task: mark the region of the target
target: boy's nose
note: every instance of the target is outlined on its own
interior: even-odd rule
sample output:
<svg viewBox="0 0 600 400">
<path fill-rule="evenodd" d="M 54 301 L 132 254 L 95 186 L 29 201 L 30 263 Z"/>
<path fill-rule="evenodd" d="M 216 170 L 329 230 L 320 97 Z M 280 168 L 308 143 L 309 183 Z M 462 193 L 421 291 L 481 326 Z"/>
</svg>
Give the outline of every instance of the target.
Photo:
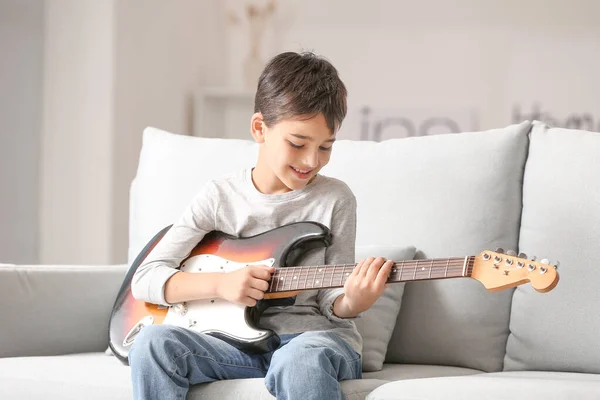
<svg viewBox="0 0 600 400">
<path fill-rule="evenodd" d="M 308 168 L 313 169 L 318 165 L 318 153 L 311 153 L 313 154 L 308 154 L 303 161 Z"/>
</svg>

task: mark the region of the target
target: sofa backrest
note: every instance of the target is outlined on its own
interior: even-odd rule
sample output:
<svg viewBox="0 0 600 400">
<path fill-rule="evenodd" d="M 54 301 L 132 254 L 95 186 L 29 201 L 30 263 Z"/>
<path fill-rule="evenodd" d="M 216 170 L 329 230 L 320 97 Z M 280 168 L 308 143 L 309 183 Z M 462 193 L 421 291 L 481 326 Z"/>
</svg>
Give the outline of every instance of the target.
<svg viewBox="0 0 600 400">
<path fill-rule="evenodd" d="M 511 333 L 508 339 L 504 370 L 546 370 L 600 373 L 600 346 L 598 342 L 600 298 L 600 258 L 600 133 L 554 128 L 535 122 L 531 132 L 529 154 L 525 170 L 523 190 L 523 210 L 519 244 L 519 249 L 530 256 L 545 257 L 553 262 L 559 259 L 559 283 L 551 292 L 541 295 L 528 286 L 519 287 L 515 292 L 512 304 L 510 322 Z"/>
<path fill-rule="evenodd" d="M 0 308 L 0 318 L 2 325 L 0 332 L 0 357 L 46 356 L 72 353 L 105 351 L 108 341 L 108 334 L 110 314 L 114 301 L 128 269 L 128 265 L 84 265 L 12 265 L 0 264 L 0 300 L 6 305 Z"/>
<path fill-rule="evenodd" d="M 352 142 L 342 143 L 336 149 L 338 158 L 333 160 L 326 172 L 345 180 L 356 194 L 358 202 L 358 241 L 415 245 L 422 258 L 459 257 L 478 254 L 485 249 L 517 249 L 521 207 L 521 188 L 530 122 L 509 127 L 481 132 L 402 139 L 376 143 Z M 508 322 L 512 290 L 490 294 L 479 282 L 472 280 L 450 280 L 406 284 L 396 328 L 389 345 L 386 360 L 390 362 L 453 365 L 489 371 L 501 371 L 508 332 Z"/>
</svg>

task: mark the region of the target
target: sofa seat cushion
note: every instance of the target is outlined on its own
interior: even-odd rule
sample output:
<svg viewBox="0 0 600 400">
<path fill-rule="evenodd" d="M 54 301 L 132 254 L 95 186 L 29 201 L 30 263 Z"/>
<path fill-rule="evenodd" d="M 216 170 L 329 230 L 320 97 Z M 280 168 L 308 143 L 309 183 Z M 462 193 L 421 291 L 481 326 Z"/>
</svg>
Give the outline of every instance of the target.
<svg viewBox="0 0 600 400">
<path fill-rule="evenodd" d="M 410 379 L 435 377 L 458 376 L 479 374 L 483 371 L 472 369 L 451 366 L 429 365 L 403 364 L 397 364 L 385 363 L 382 370 L 374 372 L 363 372 L 363 378 L 368 379 L 376 379 L 388 381 L 392 381 Z"/>
<path fill-rule="evenodd" d="M 475 399 L 498 400 L 595 400 L 600 399 L 600 375 L 590 374 L 550 372 L 519 371 L 521 372 L 510 372 L 488 373 L 471 376 L 431 378 L 397 381 L 388 383 L 377 388 L 367 396 L 367 400 L 452 400 Z"/>
<path fill-rule="evenodd" d="M 130 368 L 120 363 L 117 359 L 100 352 L 96 353 L 84 353 L 56 356 L 22 357 L 0 358 L 0 399 L 62 399 L 66 400 L 77 399 L 97 399 L 130 400 L 133 395 L 130 379 Z"/>
<path fill-rule="evenodd" d="M 249 379 L 222 381 L 218 381 L 193 387 L 188 396 L 188 400 L 211 400 L 215 399 L 224 400 L 237 400 L 241 399 L 260 400 L 276 400 L 266 389 L 262 378 Z M 373 379 L 355 380 L 343 381 L 341 386 L 348 400 L 364 400 L 368 394 L 378 387 L 387 383 L 388 381 Z"/>
<path fill-rule="evenodd" d="M 78 400 L 82 399 L 91 400 L 102 399 L 121 400 L 130 400 L 133 396 L 130 378 L 130 368 L 119 362 L 115 357 L 111 357 L 99 352 L 57 356 L 0 358 L 0 399 L 11 399 Z M 265 388 L 263 379 L 247 379 L 216 382 L 193 386 L 188 396 L 188 400 L 211 399 L 227 400 L 242 399 L 274 399 Z M 367 394 L 377 387 L 388 382 L 374 378 L 342 382 L 342 388 L 349 400 L 363 400 Z"/>
</svg>

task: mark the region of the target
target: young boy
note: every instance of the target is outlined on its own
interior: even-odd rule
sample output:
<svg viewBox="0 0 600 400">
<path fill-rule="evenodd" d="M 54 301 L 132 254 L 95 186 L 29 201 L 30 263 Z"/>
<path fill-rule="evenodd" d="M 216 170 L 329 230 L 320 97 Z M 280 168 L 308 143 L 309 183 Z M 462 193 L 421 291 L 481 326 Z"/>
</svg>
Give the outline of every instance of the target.
<svg viewBox="0 0 600 400">
<path fill-rule="evenodd" d="M 335 68 L 327 61 L 312 54 L 287 52 L 277 56 L 268 63 L 259 79 L 251 125 L 252 136 L 260 145 L 256 167 L 207 183 L 181 217 L 171 228 L 138 269 L 131 284 L 134 297 L 151 303 L 167 305 L 197 299 L 218 298 L 253 307 L 268 288 L 274 268 L 265 266 L 250 266 L 228 273 L 187 273 L 176 269 L 207 232 L 217 230 L 239 237 L 253 236 L 293 222 L 316 221 L 330 228 L 333 238 L 331 246 L 307 254 L 302 265 L 320 265 L 354 263 L 356 216 L 356 200 L 348 186 L 341 181 L 317 174 L 329 161 L 337 132 L 346 114 L 346 89 Z M 155 325 L 144 328 L 137 338 L 129 354 L 135 399 L 184 399 L 190 385 L 224 379 L 264 377 L 267 390 L 278 399 L 343 399 L 339 381 L 362 378 L 361 354 L 362 342 L 352 319 L 370 307 L 382 293 L 392 265 L 392 261 L 370 258 L 358 264 L 341 289 L 300 292 L 293 306 L 268 308 L 260 319 L 260 327 L 278 332 L 282 343 L 275 351 L 264 354 L 246 354 L 227 343 L 211 336 L 168 325 Z"/>
</svg>

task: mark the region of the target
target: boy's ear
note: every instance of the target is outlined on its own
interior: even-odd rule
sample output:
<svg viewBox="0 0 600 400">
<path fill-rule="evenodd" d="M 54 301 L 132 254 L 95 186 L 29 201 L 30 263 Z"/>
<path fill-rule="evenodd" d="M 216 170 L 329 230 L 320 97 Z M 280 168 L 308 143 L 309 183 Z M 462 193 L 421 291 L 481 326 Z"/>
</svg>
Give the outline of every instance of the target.
<svg viewBox="0 0 600 400">
<path fill-rule="evenodd" d="M 265 127 L 263 118 L 262 113 L 258 112 L 254 113 L 251 119 L 251 133 L 254 139 L 258 143 L 263 143 L 265 139 L 264 136 L 265 133 L 264 130 Z"/>
</svg>

